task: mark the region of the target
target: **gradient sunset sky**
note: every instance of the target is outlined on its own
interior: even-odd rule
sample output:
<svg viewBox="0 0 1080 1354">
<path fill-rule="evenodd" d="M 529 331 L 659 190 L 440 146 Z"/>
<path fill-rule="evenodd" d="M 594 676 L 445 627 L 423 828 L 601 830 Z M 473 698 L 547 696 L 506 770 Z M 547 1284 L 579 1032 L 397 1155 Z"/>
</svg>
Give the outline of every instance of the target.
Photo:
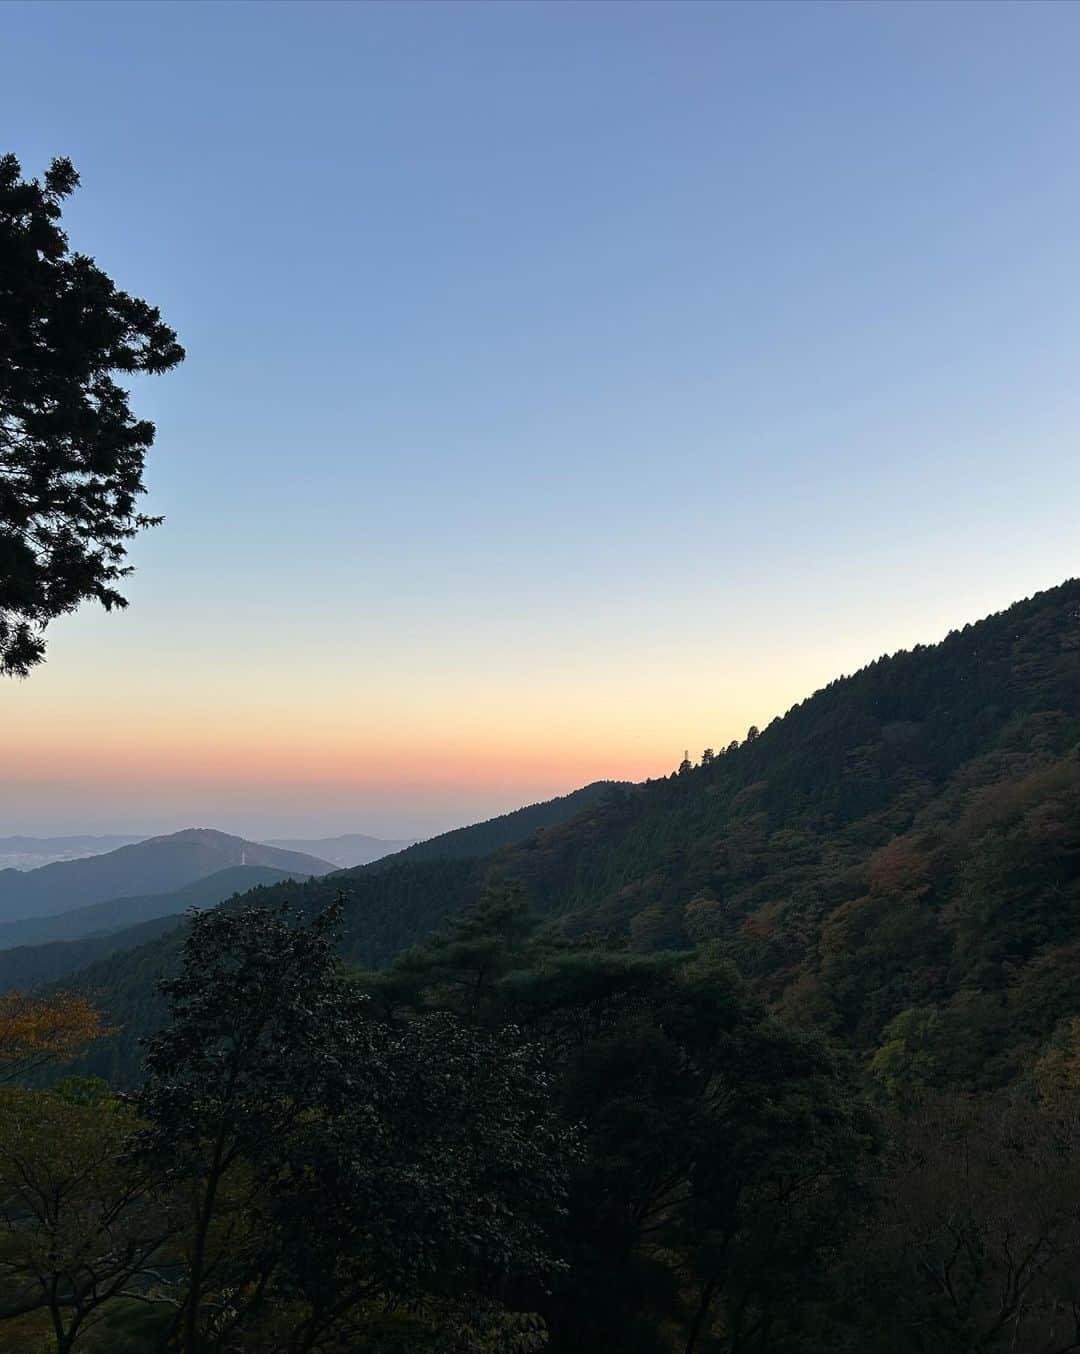
<svg viewBox="0 0 1080 1354">
<path fill-rule="evenodd" d="M 767 721 L 832 678 L 1077 574 L 1080 537 L 1080 6 L 1019 4 L 93 4 L 3 4 L 2 139 L 32 174 L 68 154 L 84 179 L 65 216 L 71 239 L 127 288 L 159 304 L 190 353 L 178 373 L 136 385 L 134 407 L 159 423 L 146 507 L 168 519 L 135 543 L 127 613 L 86 610 L 52 626 L 49 662 L 28 680 L 1 685 L 0 832 L 167 831 L 198 823 L 256 836 L 350 831 L 421 835 L 606 777 L 645 778 Z"/>
</svg>

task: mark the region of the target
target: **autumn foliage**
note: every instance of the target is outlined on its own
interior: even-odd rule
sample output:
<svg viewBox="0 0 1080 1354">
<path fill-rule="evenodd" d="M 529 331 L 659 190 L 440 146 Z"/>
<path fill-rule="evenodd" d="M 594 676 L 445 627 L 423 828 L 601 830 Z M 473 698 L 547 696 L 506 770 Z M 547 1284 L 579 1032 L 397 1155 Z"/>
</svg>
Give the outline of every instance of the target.
<svg viewBox="0 0 1080 1354">
<path fill-rule="evenodd" d="M 70 1061 L 96 1039 L 109 1032 L 100 1015 L 86 997 L 74 994 L 60 994 L 44 999 L 20 992 L 10 992 L 0 996 L 0 1081 L 6 1081 L 47 1063 Z"/>
</svg>

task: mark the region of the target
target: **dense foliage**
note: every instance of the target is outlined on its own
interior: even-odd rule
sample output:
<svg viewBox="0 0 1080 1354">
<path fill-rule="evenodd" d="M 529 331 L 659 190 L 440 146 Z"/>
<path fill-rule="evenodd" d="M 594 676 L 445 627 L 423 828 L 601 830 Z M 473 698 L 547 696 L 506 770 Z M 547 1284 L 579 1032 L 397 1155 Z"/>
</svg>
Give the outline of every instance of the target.
<svg viewBox="0 0 1080 1354">
<path fill-rule="evenodd" d="M 70 252 L 60 221 L 63 200 L 79 185 L 70 160 L 55 159 L 42 180 L 23 180 L 16 157 L 0 156 L 0 672 L 23 675 L 44 658 L 44 627 L 88 599 L 110 608 L 127 605 L 117 586 L 129 570 L 124 564 L 127 539 L 158 520 L 137 512 L 145 458 L 155 435 L 154 425 L 131 414 L 126 390 L 113 377 L 169 371 L 185 354 L 155 308 L 121 291 L 88 256 Z"/>
<path fill-rule="evenodd" d="M 390 970 L 358 979 L 391 1019 L 408 1019 L 435 1008 L 484 1029 L 512 1022 L 543 1050 L 557 1108 L 565 1121 L 582 1125 L 585 1151 L 573 1174 L 570 1209 L 556 1233 L 569 1268 L 529 1300 L 546 1320 L 552 1350 L 618 1349 L 642 1354 L 712 1348 L 759 1350 L 777 1347 L 780 1331 L 794 1331 L 830 1290 L 829 1271 L 861 1209 L 860 1187 L 875 1146 L 875 1129 L 858 1095 L 851 1065 L 815 1036 L 777 1023 L 716 951 L 647 957 L 552 941 L 540 934 L 518 894 L 493 892 L 427 945 L 403 956 Z"/>
<path fill-rule="evenodd" d="M 513 889 L 497 889 L 385 970 L 348 974 L 335 961 L 337 909 L 307 922 L 281 908 L 205 912 L 190 929 L 179 976 L 165 984 L 171 1020 L 147 1045 L 147 1077 L 137 1098 L 122 1105 L 102 1083 L 68 1082 L 53 1091 L 0 1094 L 0 1332 L 56 1350 L 335 1351 L 629 1350 L 633 1354 L 821 1354 L 833 1350 L 910 1354 L 1065 1354 L 1080 1341 L 1080 1019 L 1073 1019 L 1010 1090 L 979 1098 L 860 1075 L 860 1061 L 774 1016 L 715 945 L 642 955 L 551 935 Z"/>
</svg>

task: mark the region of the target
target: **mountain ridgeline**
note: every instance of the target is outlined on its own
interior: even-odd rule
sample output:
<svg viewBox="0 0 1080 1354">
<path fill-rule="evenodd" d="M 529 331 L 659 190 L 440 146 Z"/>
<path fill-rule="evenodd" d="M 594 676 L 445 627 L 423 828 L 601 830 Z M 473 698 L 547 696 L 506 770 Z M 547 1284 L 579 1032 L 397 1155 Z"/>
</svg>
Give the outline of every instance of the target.
<svg viewBox="0 0 1080 1354">
<path fill-rule="evenodd" d="M 7 869 L 0 871 L 0 921 L 7 922 L 51 915 L 109 900 L 172 891 L 224 869 L 244 865 L 266 867 L 294 875 L 321 875 L 335 868 L 329 861 L 256 843 L 209 829 L 189 829 L 80 859 L 57 861 L 30 871 Z"/>
<path fill-rule="evenodd" d="M 57 861 L 75 859 L 106 853 L 143 839 L 137 836 L 105 835 L 83 835 L 48 837 L 15 836 L 0 837 L 0 869 L 13 868 L 25 871 L 38 868 Z"/>
<path fill-rule="evenodd" d="M 884 1061 L 919 1058 L 929 1077 L 972 1085 L 1000 1084 L 1016 1076 L 1080 1003 L 1080 583 L 1075 579 L 929 645 L 881 659 L 816 693 L 760 732 L 667 778 L 639 786 L 599 785 L 542 808 L 544 820 L 513 836 L 508 817 L 412 848 L 359 870 L 260 892 L 266 902 L 288 899 L 314 913 L 340 889 L 347 893 L 345 959 L 364 968 L 380 968 L 479 899 L 489 885 L 518 887 L 555 936 L 644 954 L 708 944 L 735 963 L 775 1009 Z M 136 1076 L 135 1038 L 154 1022 L 154 979 L 174 962 L 178 938 L 173 934 L 89 968 L 78 979 L 125 1032 L 90 1055 L 95 1068 L 129 1081 Z"/>
<path fill-rule="evenodd" d="M 399 852 L 414 844 L 414 839 L 385 839 L 357 833 L 350 833 L 327 838 L 311 839 L 269 839 L 266 845 L 290 851 L 313 855 L 340 868 L 350 868 L 370 863 L 387 855 Z"/>
</svg>

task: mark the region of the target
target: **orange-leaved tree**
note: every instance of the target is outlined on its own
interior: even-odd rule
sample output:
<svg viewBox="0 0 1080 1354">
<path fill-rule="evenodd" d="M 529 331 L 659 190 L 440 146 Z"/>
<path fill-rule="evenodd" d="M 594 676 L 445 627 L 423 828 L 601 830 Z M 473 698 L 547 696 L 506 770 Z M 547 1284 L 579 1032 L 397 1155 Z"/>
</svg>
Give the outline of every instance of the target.
<svg viewBox="0 0 1080 1354">
<path fill-rule="evenodd" d="M 110 1032 L 101 1015 L 87 998 L 81 995 L 63 993 L 47 997 L 36 997 L 27 993 L 13 991 L 0 996 L 0 1082 L 6 1082 L 48 1063 L 69 1061 L 96 1039 Z"/>
</svg>

